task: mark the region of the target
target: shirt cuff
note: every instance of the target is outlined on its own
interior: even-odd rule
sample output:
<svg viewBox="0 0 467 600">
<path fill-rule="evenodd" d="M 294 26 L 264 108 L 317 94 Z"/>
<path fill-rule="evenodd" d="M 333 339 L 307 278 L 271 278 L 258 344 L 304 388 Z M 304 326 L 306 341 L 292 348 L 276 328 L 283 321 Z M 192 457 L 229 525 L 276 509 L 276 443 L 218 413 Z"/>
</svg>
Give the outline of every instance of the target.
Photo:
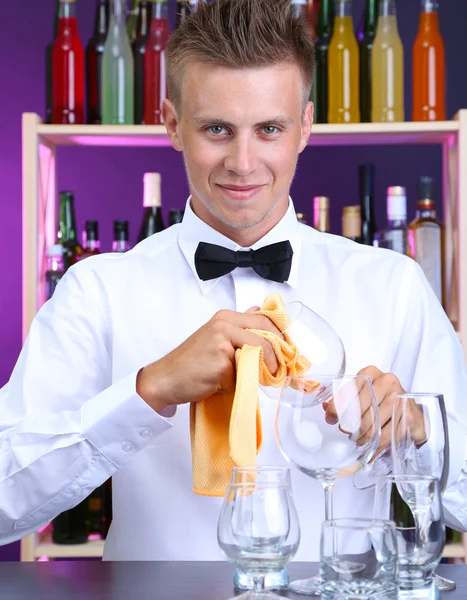
<svg viewBox="0 0 467 600">
<path fill-rule="evenodd" d="M 136 392 L 136 378 L 138 372 L 134 372 L 108 388 L 84 404 L 81 411 L 81 431 L 91 444 L 118 467 L 123 466 L 129 459 L 147 446 L 156 438 L 172 427 L 170 421 L 153 410 Z"/>
</svg>

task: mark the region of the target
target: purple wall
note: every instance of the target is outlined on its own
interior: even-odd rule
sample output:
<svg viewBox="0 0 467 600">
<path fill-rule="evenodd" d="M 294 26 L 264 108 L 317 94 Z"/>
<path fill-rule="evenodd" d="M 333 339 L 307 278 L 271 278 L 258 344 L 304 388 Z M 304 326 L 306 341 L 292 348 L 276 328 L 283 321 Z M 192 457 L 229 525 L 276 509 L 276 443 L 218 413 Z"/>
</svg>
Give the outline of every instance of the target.
<svg viewBox="0 0 467 600">
<path fill-rule="evenodd" d="M 44 115 L 44 49 L 51 38 L 55 0 L 3 2 L 0 24 L 0 45 L 2 90 L 0 112 L 0 170 L 2 181 L 0 200 L 1 225 L 0 231 L 0 387 L 7 381 L 21 348 L 21 114 L 26 111 Z M 76 148 L 60 148 L 58 155 L 58 188 L 75 190 L 79 225 L 86 219 L 99 219 L 103 248 L 106 252 L 110 247 L 113 219 L 129 219 L 132 241 L 137 232 L 141 211 L 143 173 L 148 170 L 161 172 L 164 209 L 183 207 L 188 191 L 181 156 L 170 149 Z M 331 196 L 333 231 L 340 232 L 341 206 L 358 203 L 357 168 L 360 163 L 371 160 L 377 167 L 377 222 L 381 228 L 385 223 L 385 188 L 390 185 L 406 185 L 409 192 L 409 219 L 415 210 L 415 187 L 420 174 L 435 176 L 440 196 L 441 152 L 438 147 L 357 148 L 307 148 L 302 156 L 292 190 L 297 209 L 312 214 L 311 201 L 314 194 Z M 448 68 L 447 114 L 451 117 L 460 107 L 467 107 L 467 89 L 465 68 L 467 53 L 465 26 L 467 19 L 467 2 L 443 3 L 440 25 L 445 39 Z M 410 118 L 411 94 L 411 46 L 417 30 L 419 1 L 397 0 L 400 31 L 405 48 L 406 86 L 406 117 Z M 85 45 L 91 34 L 94 8 L 93 0 L 78 0 L 81 39 Z M 0 560 L 16 560 L 19 556 L 17 544 L 0 549 Z M 364 0 L 354 0 L 355 24 L 364 6 Z"/>
</svg>

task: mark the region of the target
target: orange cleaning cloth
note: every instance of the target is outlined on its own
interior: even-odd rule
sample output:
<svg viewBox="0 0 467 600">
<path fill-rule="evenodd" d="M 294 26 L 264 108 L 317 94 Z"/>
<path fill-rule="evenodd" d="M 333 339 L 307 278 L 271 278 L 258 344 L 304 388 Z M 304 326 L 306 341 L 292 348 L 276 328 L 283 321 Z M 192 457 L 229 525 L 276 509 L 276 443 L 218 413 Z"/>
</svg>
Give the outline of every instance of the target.
<svg viewBox="0 0 467 600">
<path fill-rule="evenodd" d="M 262 429 L 258 395 L 259 385 L 278 387 L 282 385 L 286 376 L 297 376 L 304 375 L 310 366 L 310 362 L 302 356 L 290 338 L 284 333 L 284 339 L 268 331 L 260 330 L 251 330 L 271 343 L 278 361 L 279 367 L 275 375 L 271 374 L 264 363 L 262 347 L 246 345 L 236 351 L 236 385 L 235 394 L 219 393 L 199 402 L 190 404 L 190 423 L 194 492 L 201 495 L 223 497 L 230 480 L 232 467 L 237 466 L 254 466 L 262 441 Z M 282 333 L 291 324 L 284 303 L 277 292 L 266 298 L 261 310 L 256 313 L 267 316 Z"/>
</svg>

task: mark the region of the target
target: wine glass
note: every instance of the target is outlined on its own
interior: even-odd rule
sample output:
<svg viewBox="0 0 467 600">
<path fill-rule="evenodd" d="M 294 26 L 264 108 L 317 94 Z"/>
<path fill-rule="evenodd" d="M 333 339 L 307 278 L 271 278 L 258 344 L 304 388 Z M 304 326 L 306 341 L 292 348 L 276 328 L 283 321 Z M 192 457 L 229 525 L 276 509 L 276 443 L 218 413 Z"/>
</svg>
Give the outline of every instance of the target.
<svg viewBox="0 0 467 600">
<path fill-rule="evenodd" d="M 322 377 L 338 377 L 343 375 L 346 367 L 345 352 L 342 341 L 332 327 L 321 317 L 300 301 L 294 301 L 286 304 L 286 310 L 290 320 L 290 325 L 282 332 L 292 340 L 299 350 L 301 355 L 307 358 L 311 364 L 309 368 L 303 375 L 310 376 L 320 375 Z"/>
<path fill-rule="evenodd" d="M 425 476 L 413 475 L 397 475 L 378 478 L 376 484 L 374 517 L 392 520 L 396 526 L 399 561 L 399 576 L 400 598 L 423 597 L 424 590 L 432 585 L 433 573 L 441 558 L 445 543 L 445 527 L 438 478 L 431 476 Z"/>
<path fill-rule="evenodd" d="M 254 588 L 239 596 L 234 600 L 281 600 L 280 596 L 266 589 L 265 582 L 268 572 L 281 570 L 295 554 L 298 548 L 300 537 L 298 516 L 292 498 L 289 469 L 285 467 L 252 467 L 242 468 L 234 467 L 231 481 L 227 489 L 218 524 L 218 543 L 227 559 L 238 567 L 250 573 L 254 583 Z"/>
<path fill-rule="evenodd" d="M 438 477 L 441 496 L 444 491 L 447 483 L 449 471 L 449 436 L 444 398 L 442 394 L 416 393 L 408 394 L 394 394 L 391 449 L 393 460 L 393 471 L 395 475 L 426 475 Z M 434 582 L 441 591 L 449 591 L 456 588 L 456 583 L 434 573 Z"/>
<path fill-rule="evenodd" d="M 277 408 L 275 426 L 278 445 L 285 458 L 303 473 L 321 482 L 325 493 L 325 521 L 333 520 L 333 488 L 336 480 L 353 474 L 370 461 L 378 446 L 381 433 L 379 411 L 370 378 L 362 375 L 336 377 L 316 376 L 287 377 L 281 390 Z M 292 582 L 289 587 L 294 592 L 310 595 L 319 595 L 322 581 L 319 576 L 308 579 Z M 327 423 L 325 416 L 329 400 L 332 404 L 336 417 L 333 424 Z"/>
</svg>

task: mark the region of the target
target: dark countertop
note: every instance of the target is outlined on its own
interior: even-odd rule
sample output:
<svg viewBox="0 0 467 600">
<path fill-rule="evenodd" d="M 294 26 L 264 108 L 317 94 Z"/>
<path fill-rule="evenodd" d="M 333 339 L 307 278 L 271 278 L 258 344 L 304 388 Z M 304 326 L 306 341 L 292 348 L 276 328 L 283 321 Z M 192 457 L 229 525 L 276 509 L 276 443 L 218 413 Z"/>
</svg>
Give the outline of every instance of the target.
<svg viewBox="0 0 467 600">
<path fill-rule="evenodd" d="M 136 600 L 227 600 L 235 596 L 232 584 L 234 569 L 231 564 L 220 562 L 123 562 L 57 561 L 55 562 L 15 563 L 0 563 L 0 598 L 7 600 Z M 467 565 L 440 565 L 437 572 L 456 581 L 457 591 L 441 593 L 442 600 L 467 600 Z M 317 563 L 289 563 L 288 568 L 292 579 L 309 576 L 317 572 Z M 284 597 L 300 600 L 304 600 L 305 596 L 283 593 Z"/>
</svg>

